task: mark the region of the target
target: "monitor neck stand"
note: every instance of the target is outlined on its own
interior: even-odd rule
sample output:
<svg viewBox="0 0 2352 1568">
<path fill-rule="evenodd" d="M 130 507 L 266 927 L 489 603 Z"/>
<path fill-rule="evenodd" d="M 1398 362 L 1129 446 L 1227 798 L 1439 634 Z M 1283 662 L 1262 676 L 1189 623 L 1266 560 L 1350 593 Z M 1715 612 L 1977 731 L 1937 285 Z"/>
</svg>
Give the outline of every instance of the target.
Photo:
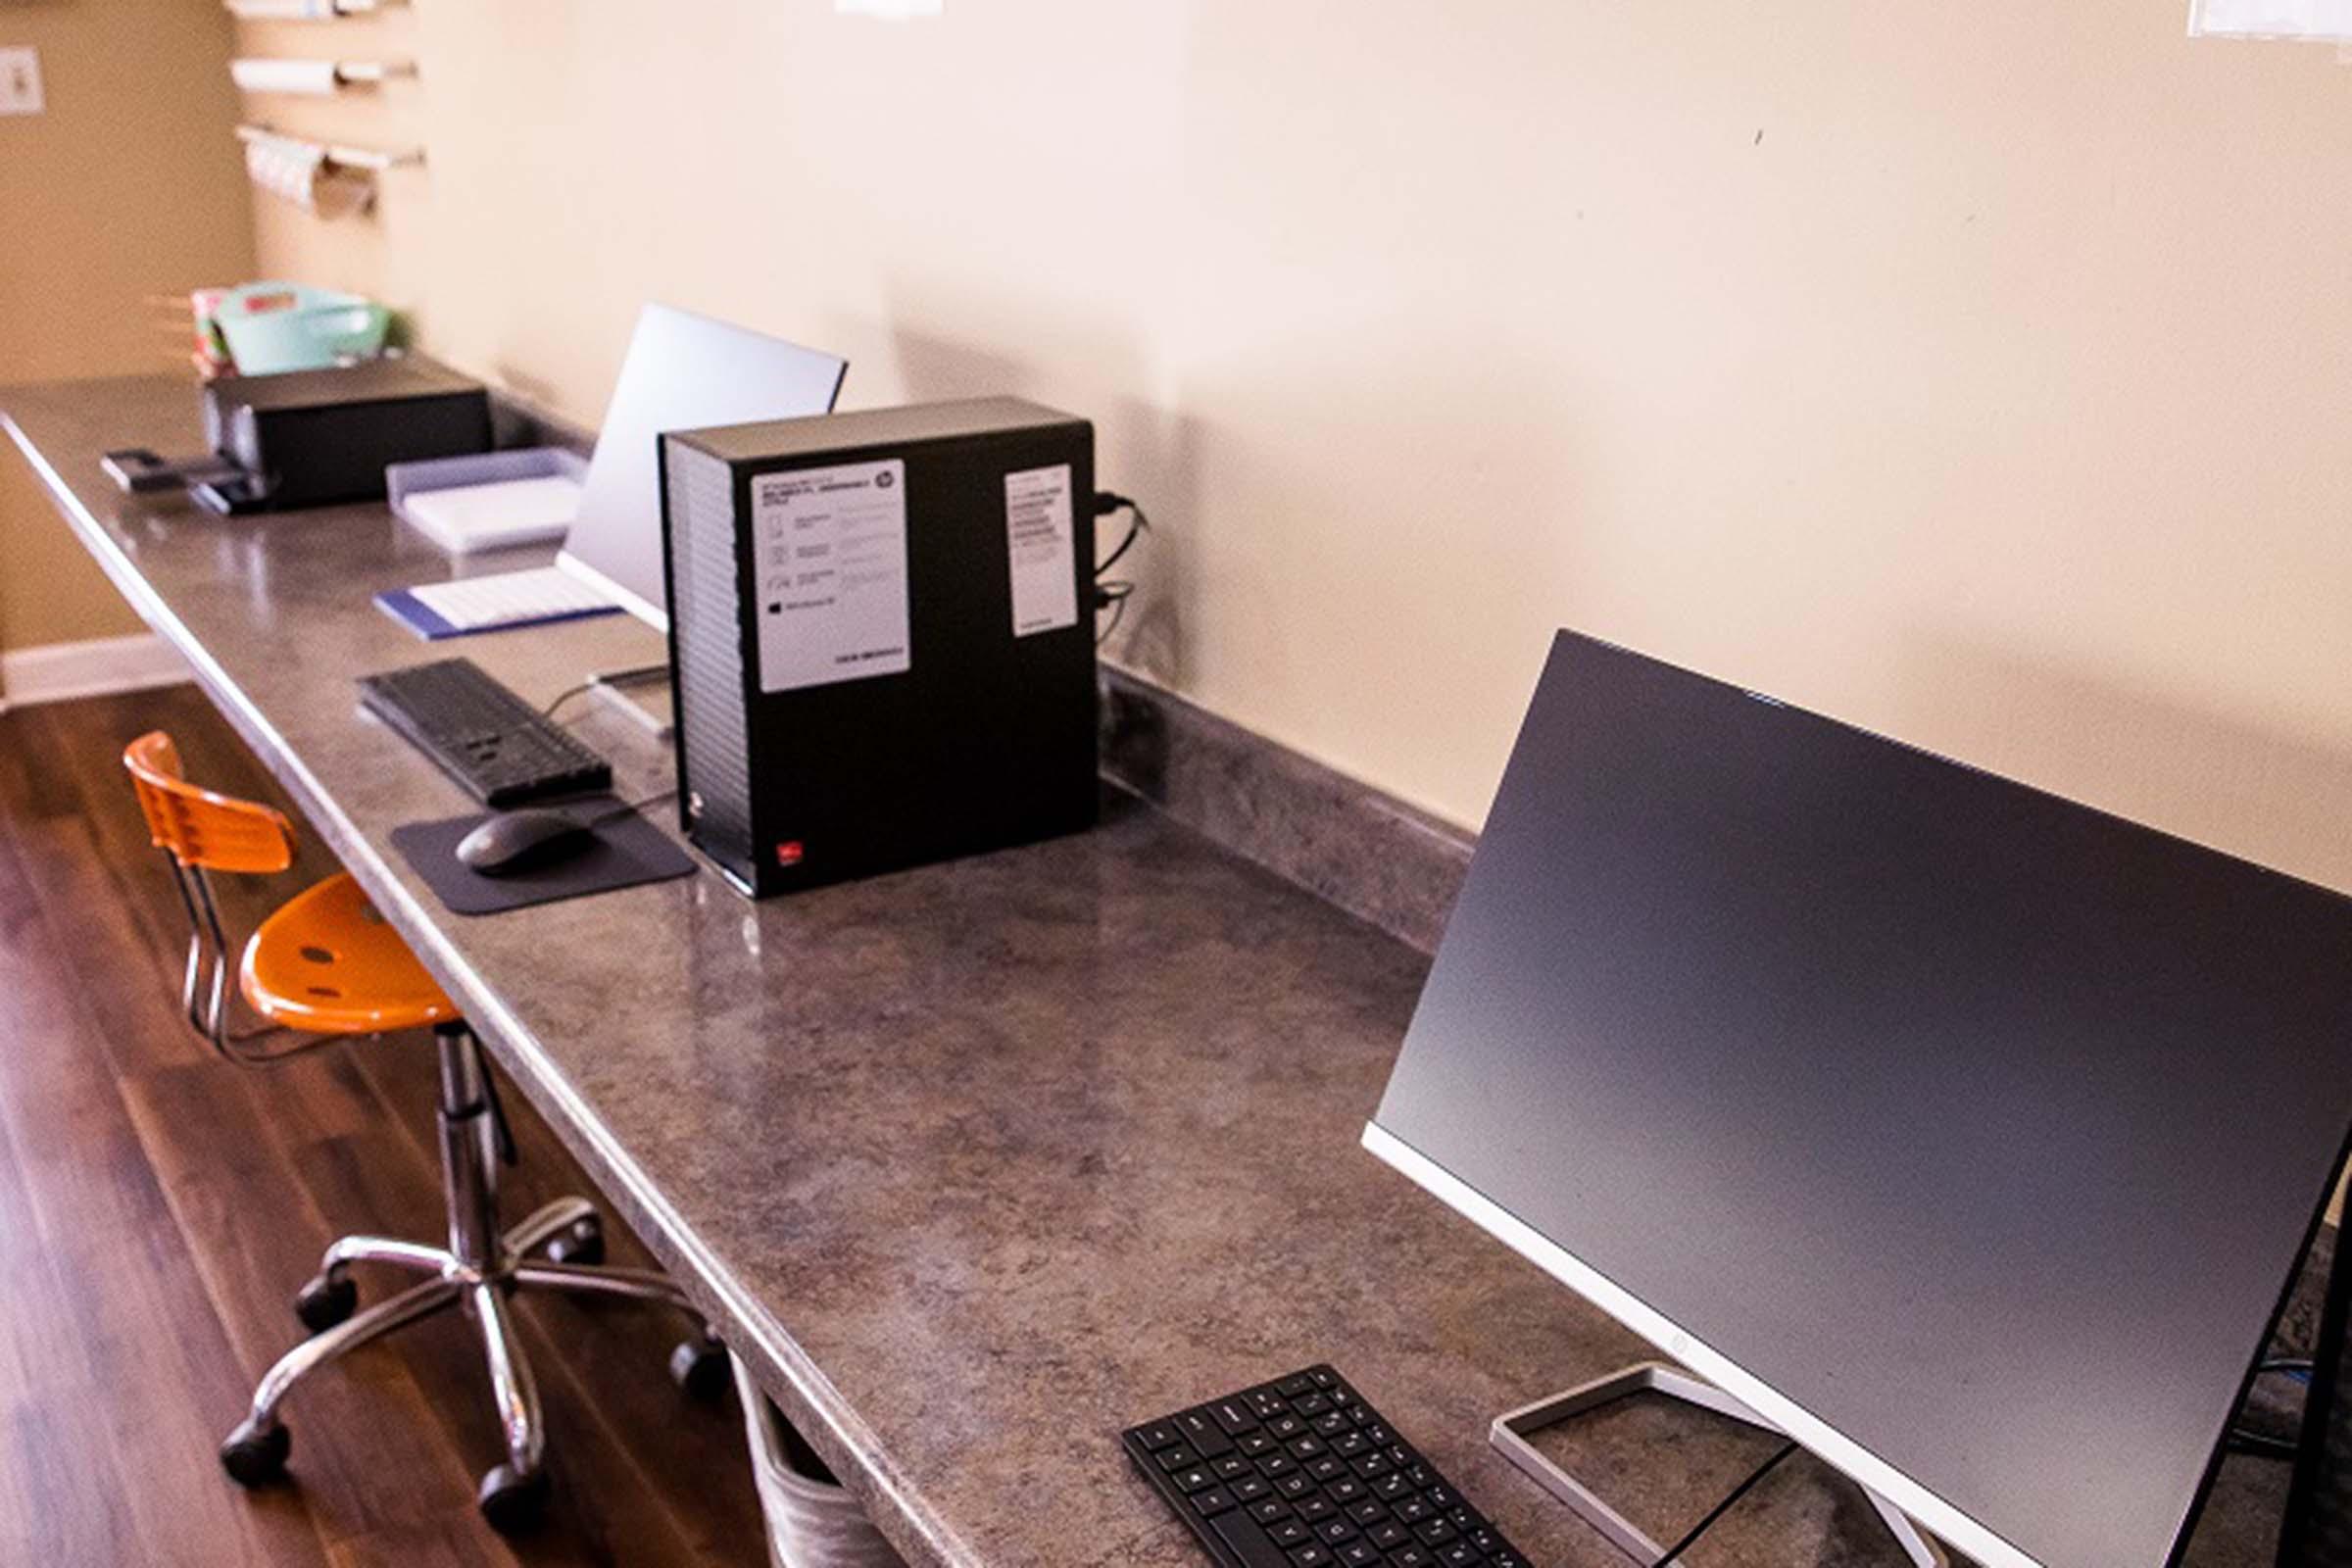
<svg viewBox="0 0 2352 1568">
<path fill-rule="evenodd" d="M 1646 1393 L 1701 1408 L 1775 1435 L 1786 1436 L 1782 1430 L 1714 1386 L 1667 1363 L 1651 1359 L 1495 1417 L 1491 1429 L 1491 1444 L 1512 1463 L 1585 1519 L 1643 1568 L 1654 1568 L 1667 1550 L 1644 1531 L 1532 1446 L 1531 1435 L 1629 1396 Z M 1864 1487 L 1865 1496 L 1915 1568 L 1951 1568 L 1944 1552 L 1893 1504 Z"/>
<path fill-rule="evenodd" d="M 658 742 L 672 738 L 674 720 L 667 663 L 621 670 L 591 673 L 587 685 L 595 697 L 649 733 Z"/>
</svg>

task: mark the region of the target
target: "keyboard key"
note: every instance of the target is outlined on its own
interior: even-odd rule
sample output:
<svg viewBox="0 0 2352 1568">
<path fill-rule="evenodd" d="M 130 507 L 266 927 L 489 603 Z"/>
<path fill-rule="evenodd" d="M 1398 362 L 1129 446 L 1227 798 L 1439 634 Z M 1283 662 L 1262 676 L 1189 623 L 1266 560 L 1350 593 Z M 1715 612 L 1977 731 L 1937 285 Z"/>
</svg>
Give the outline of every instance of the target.
<svg viewBox="0 0 2352 1568">
<path fill-rule="evenodd" d="M 1297 1505 L 1296 1514 L 1302 1520 L 1312 1524 L 1332 1515 L 1338 1511 L 1338 1505 L 1325 1496 L 1318 1494 L 1301 1499 Z"/>
<path fill-rule="evenodd" d="M 1277 1392 L 1287 1397 L 1295 1397 L 1311 1393 L 1316 1386 L 1308 1374 L 1299 1374 L 1280 1381 L 1275 1386 Z"/>
<path fill-rule="evenodd" d="M 1337 1553 L 1337 1561 L 1345 1568 L 1376 1568 L 1384 1563 L 1381 1552 L 1366 1541 L 1360 1540 L 1344 1545 Z"/>
<path fill-rule="evenodd" d="M 1276 1446 L 1275 1440 L 1260 1430 L 1242 1435 L 1237 1441 L 1236 1446 L 1243 1454 L 1253 1457 L 1263 1454 Z"/>
<path fill-rule="evenodd" d="M 1290 1442 L 1286 1446 L 1293 1456 L 1302 1461 L 1310 1460 L 1325 1453 L 1327 1446 L 1321 1439 L 1309 1434 Z"/>
<path fill-rule="evenodd" d="M 1305 1423 L 1298 1415 L 1285 1413 L 1267 1422 L 1265 1430 L 1278 1440 L 1290 1440 L 1305 1432 Z"/>
<path fill-rule="evenodd" d="M 1433 1554 L 1416 1544 L 1394 1551 L 1387 1560 L 1391 1568 L 1434 1568 L 1437 1560 Z"/>
<path fill-rule="evenodd" d="M 1334 1407 L 1328 1397 L 1320 1394 L 1313 1394 L 1293 1402 L 1293 1413 L 1301 1417 L 1311 1417 L 1326 1412 Z"/>
<path fill-rule="evenodd" d="M 1211 1413 L 1203 1408 L 1184 1412 L 1176 1417 L 1175 1424 L 1200 1457 L 1207 1459 L 1232 1450 L 1233 1445 L 1231 1438 Z"/>
<path fill-rule="evenodd" d="M 1304 1543 L 1309 1539 L 1308 1527 L 1295 1518 L 1285 1518 L 1264 1526 L 1266 1537 L 1278 1545 L 1287 1547 Z"/>
<path fill-rule="evenodd" d="M 1359 1526 L 1368 1526 L 1376 1524 L 1389 1518 L 1389 1511 L 1385 1504 L 1375 1498 L 1368 1497 L 1349 1506 L 1348 1510 L 1348 1517 Z"/>
<path fill-rule="evenodd" d="M 1440 1549 L 1438 1555 L 1440 1564 L 1445 1568 L 1475 1568 L 1486 1561 L 1485 1555 L 1465 1541 L 1458 1541 Z"/>
<path fill-rule="evenodd" d="M 1358 1527 L 1347 1518 L 1335 1516 L 1314 1526 L 1315 1534 L 1328 1544 L 1335 1545 L 1355 1539 L 1360 1533 Z"/>
<path fill-rule="evenodd" d="M 1486 1526 L 1478 1526 L 1471 1531 L 1468 1538 L 1481 1551 L 1491 1553 L 1504 1548 L 1505 1544 L 1497 1533 Z"/>
<path fill-rule="evenodd" d="M 1386 1454 L 1376 1451 L 1366 1453 L 1350 1461 L 1350 1466 L 1359 1477 L 1370 1479 L 1393 1469 L 1393 1464 Z"/>
<path fill-rule="evenodd" d="M 1213 1461 L 1210 1468 L 1222 1479 L 1231 1480 L 1252 1474 L 1250 1462 L 1237 1454 L 1229 1453 Z"/>
<path fill-rule="evenodd" d="M 1278 1478 L 1298 1468 L 1298 1463 L 1285 1452 L 1278 1450 L 1267 1453 L 1255 1461 L 1258 1473 L 1270 1479 Z"/>
<path fill-rule="evenodd" d="M 1208 1521 L 1216 1536 L 1250 1568 L 1293 1568 L 1287 1555 L 1269 1541 L 1267 1531 L 1238 1512 L 1230 1512 Z"/>
<path fill-rule="evenodd" d="M 1155 1422 L 1137 1430 L 1137 1437 L 1146 1448 L 1155 1452 L 1180 1441 L 1179 1435 L 1172 1424 L 1167 1422 Z"/>
<path fill-rule="evenodd" d="M 1361 1433 L 1349 1431 L 1331 1441 L 1330 1446 L 1333 1452 L 1350 1458 L 1370 1450 L 1374 1446 Z"/>
<path fill-rule="evenodd" d="M 1344 1463 L 1334 1455 L 1326 1454 L 1311 1461 L 1306 1468 L 1308 1473 L 1318 1481 L 1327 1483 L 1347 1476 L 1348 1472 Z"/>
<path fill-rule="evenodd" d="M 1328 1568 L 1334 1561 L 1333 1555 L 1320 1544 L 1310 1544 L 1293 1550 L 1289 1555 L 1294 1568 Z"/>
<path fill-rule="evenodd" d="M 1423 1544 L 1433 1547 L 1441 1546 L 1456 1538 L 1458 1533 L 1451 1524 L 1441 1518 L 1428 1521 L 1416 1527 L 1414 1532 L 1417 1538 Z"/>
<path fill-rule="evenodd" d="M 1155 1454 L 1155 1459 L 1164 1471 L 1173 1472 L 1191 1467 L 1199 1462 L 1199 1456 L 1188 1446 L 1180 1445 Z"/>
<path fill-rule="evenodd" d="M 1274 1484 L 1278 1493 L 1287 1497 L 1295 1499 L 1314 1494 L 1315 1486 L 1313 1479 L 1302 1472 L 1295 1472 L 1279 1478 Z"/>
<path fill-rule="evenodd" d="M 1249 1503 L 1272 1494 L 1272 1484 L 1261 1477 L 1248 1475 L 1232 1483 L 1230 1489 L 1238 1501 Z"/>
<path fill-rule="evenodd" d="M 1371 1544 L 1386 1551 L 1410 1544 L 1412 1539 L 1408 1531 L 1400 1524 L 1394 1520 L 1387 1520 L 1370 1527 L 1367 1538 Z"/>
<path fill-rule="evenodd" d="M 1351 1503 L 1366 1494 L 1363 1484 L 1351 1477 L 1344 1477 L 1326 1487 L 1326 1494 L 1342 1504 Z"/>
<path fill-rule="evenodd" d="M 1221 1427 L 1230 1435 L 1237 1437 L 1258 1425 L 1258 1419 L 1250 1411 L 1245 1401 L 1234 1398 L 1218 1401 L 1209 1407 Z"/>
<path fill-rule="evenodd" d="M 1370 1486 L 1375 1496 L 1391 1501 L 1410 1494 L 1413 1490 L 1405 1476 L 1400 1473 L 1392 1471 L 1377 1478 Z"/>
<path fill-rule="evenodd" d="M 1394 1508 L 1396 1515 L 1409 1525 L 1436 1516 L 1436 1511 L 1417 1494 L 1396 1502 Z"/>
<path fill-rule="evenodd" d="M 1267 1524 L 1290 1515 L 1293 1509 L 1289 1501 L 1279 1496 L 1266 1496 L 1261 1500 L 1251 1501 L 1249 1511 L 1250 1517 L 1261 1524 Z M 1260 1486 L 1267 1486 L 1270 1492 L 1270 1484 L 1260 1482 Z"/>
<path fill-rule="evenodd" d="M 1339 1386 L 1339 1380 L 1336 1374 L 1326 1368 L 1314 1368 L 1306 1375 L 1316 1387 L 1327 1390 Z"/>
<path fill-rule="evenodd" d="M 1215 1485 L 1216 1478 L 1205 1466 L 1196 1466 L 1173 1474 L 1172 1478 L 1179 1489 L 1188 1494 L 1203 1490 Z"/>
<path fill-rule="evenodd" d="M 1193 1503 L 1196 1510 L 1203 1516 L 1211 1516 L 1222 1513 L 1236 1506 L 1237 1502 L 1232 1494 L 1222 1487 L 1213 1487 L 1193 1495 Z"/>
<path fill-rule="evenodd" d="M 1311 1430 L 1318 1435 L 1327 1439 L 1335 1438 L 1350 1430 L 1344 1414 L 1338 1411 L 1328 1411 L 1309 1422 Z"/>
</svg>

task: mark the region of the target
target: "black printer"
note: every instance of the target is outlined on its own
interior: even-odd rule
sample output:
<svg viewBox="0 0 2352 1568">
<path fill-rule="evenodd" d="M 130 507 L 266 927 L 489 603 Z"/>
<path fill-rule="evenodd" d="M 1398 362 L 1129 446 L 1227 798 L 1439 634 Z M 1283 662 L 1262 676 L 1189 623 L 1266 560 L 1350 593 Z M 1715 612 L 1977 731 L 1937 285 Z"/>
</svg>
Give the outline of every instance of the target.
<svg viewBox="0 0 2352 1568">
<path fill-rule="evenodd" d="M 142 493 L 185 487 L 200 503 L 223 513 L 282 510 L 380 499 L 385 495 L 384 469 L 389 464 L 485 452 L 494 444 L 488 395 L 482 384 L 418 355 L 366 361 L 347 367 L 254 376 L 222 376 L 202 388 L 201 411 L 209 453 L 199 459 L 166 460 L 146 448 L 106 453 L 103 466 L 124 489 Z"/>
</svg>

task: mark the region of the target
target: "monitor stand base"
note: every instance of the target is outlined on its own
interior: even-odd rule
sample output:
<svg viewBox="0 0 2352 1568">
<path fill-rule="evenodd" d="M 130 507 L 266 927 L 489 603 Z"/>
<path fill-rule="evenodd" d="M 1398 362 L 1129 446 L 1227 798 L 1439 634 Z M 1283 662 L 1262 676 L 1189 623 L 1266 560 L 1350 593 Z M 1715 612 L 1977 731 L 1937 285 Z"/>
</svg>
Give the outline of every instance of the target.
<svg viewBox="0 0 2352 1568">
<path fill-rule="evenodd" d="M 1654 1568 L 1667 1548 L 1532 1446 L 1528 1439 L 1535 1433 L 1634 1394 L 1653 1394 L 1713 1412 L 1766 1432 L 1782 1435 L 1781 1430 L 1724 1392 L 1677 1367 L 1655 1360 L 1642 1362 L 1494 1418 L 1490 1443 L 1511 1462 L 1581 1516 L 1643 1568 Z M 1944 1552 L 1893 1504 L 1865 1488 L 1865 1496 L 1915 1568 L 1951 1568 Z"/>
</svg>

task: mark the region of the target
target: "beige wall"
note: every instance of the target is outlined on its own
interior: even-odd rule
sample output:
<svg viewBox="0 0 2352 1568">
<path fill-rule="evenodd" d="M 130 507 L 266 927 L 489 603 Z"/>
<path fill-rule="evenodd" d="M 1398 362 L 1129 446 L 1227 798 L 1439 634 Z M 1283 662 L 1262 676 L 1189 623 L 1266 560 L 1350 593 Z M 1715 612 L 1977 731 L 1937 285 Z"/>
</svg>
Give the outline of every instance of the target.
<svg viewBox="0 0 2352 1568">
<path fill-rule="evenodd" d="M 657 296 L 848 353 L 850 406 L 1006 388 L 1066 405 L 1101 421 L 1104 482 L 1150 499 L 1160 521 L 1117 655 L 1239 720 L 1466 823 L 1481 817 L 1551 627 L 1568 622 L 2322 877 L 2352 885 L 2352 76 L 2328 49 L 2186 40 L 2184 0 L 1754 7 L 1536 0 L 949 0 L 944 20 L 897 26 L 834 16 L 826 0 L 425 0 L 375 31 L 424 62 L 419 84 L 318 113 L 427 139 L 432 168 L 394 186 L 378 232 L 263 214 L 266 266 L 387 292 L 447 356 L 594 419 L 640 300 Z"/>
<path fill-rule="evenodd" d="M 252 249 L 247 184 L 229 127 L 236 108 L 224 74 L 230 32 L 221 9 L 191 0 L 76 0 L 66 4 L 0 8 L 0 45 L 30 44 L 40 51 L 48 112 L 36 118 L 0 117 L 0 381 L 186 369 L 185 324 L 175 336 L 157 325 L 163 313 L 144 301 L 248 275 Z M 136 631 L 139 623 L 78 548 L 18 458 L 0 453 L 0 651 Z"/>
</svg>

